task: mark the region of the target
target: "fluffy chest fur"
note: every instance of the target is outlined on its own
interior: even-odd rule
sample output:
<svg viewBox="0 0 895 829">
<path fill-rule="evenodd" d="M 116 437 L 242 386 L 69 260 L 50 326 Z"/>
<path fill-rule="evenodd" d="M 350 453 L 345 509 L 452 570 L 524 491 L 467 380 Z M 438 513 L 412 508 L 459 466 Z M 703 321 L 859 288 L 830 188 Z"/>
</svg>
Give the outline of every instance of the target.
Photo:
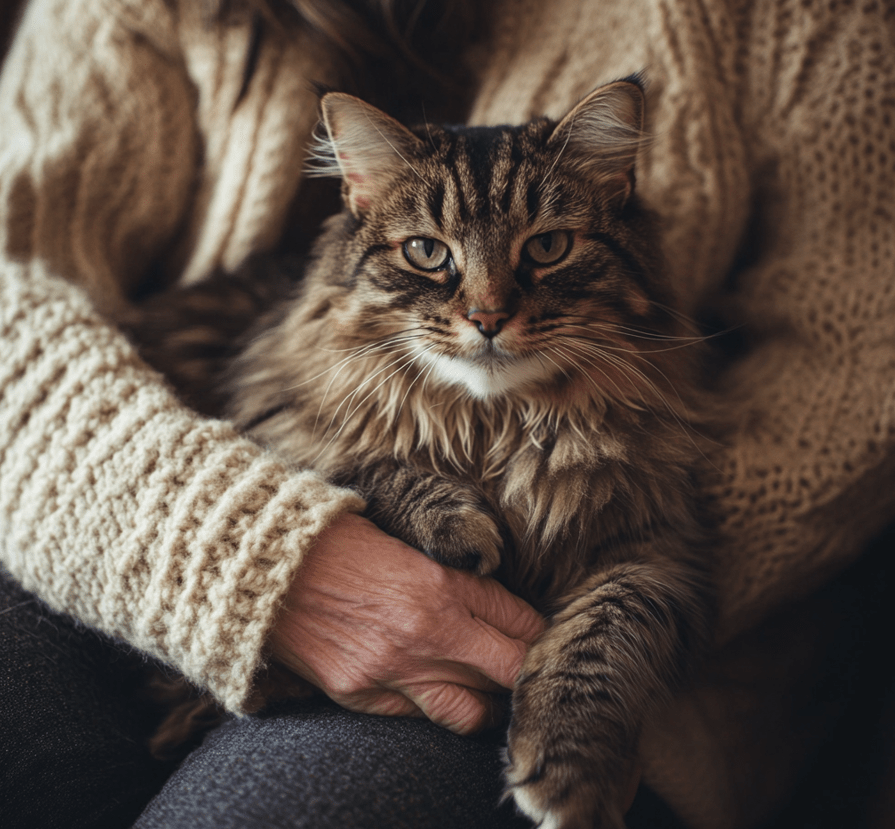
<svg viewBox="0 0 895 829">
<path fill-rule="evenodd" d="M 693 434 L 684 423 L 685 407 L 677 389 L 619 403 L 604 392 L 605 375 L 600 368 L 569 377 L 555 370 L 547 379 L 523 384 L 523 393 L 477 396 L 418 356 L 413 337 L 401 329 L 370 342 L 370 331 L 377 327 L 377 314 L 364 308 L 351 310 L 353 291 L 340 285 L 307 284 L 300 301 L 280 324 L 261 333 L 242 360 L 233 413 L 263 443 L 275 447 L 297 463 L 319 469 L 337 482 L 356 484 L 360 470 L 398 461 L 452 481 L 473 482 L 501 521 L 505 546 L 501 560 L 501 577 L 537 605 L 547 605 L 591 569 L 598 559 L 612 558 L 615 543 L 650 530 L 657 503 L 672 511 L 683 511 L 690 495 L 686 484 L 697 450 Z"/>
</svg>

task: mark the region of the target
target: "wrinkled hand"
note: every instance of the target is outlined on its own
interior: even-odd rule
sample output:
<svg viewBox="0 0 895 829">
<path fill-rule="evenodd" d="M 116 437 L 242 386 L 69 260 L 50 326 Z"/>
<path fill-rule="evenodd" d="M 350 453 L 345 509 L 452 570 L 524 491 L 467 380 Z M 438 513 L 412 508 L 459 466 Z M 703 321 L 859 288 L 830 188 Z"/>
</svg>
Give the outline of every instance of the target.
<svg viewBox="0 0 895 829">
<path fill-rule="evenodd" d="M 285 606 L 270 638 L 274 658 L 325 691 L 334 701 L 351 710 L 373 714 L 425 716 L 457 733 L 471 733 L 491 722 L 495 709 L 490 693 L 512 687 L 529 644 L 543 629 L 543 619 L 527 604 L 493 580 L 442 567 L 357 515 L 344 515 L 323 533 L 307 556 L 286 597 Z"/>
</svg>

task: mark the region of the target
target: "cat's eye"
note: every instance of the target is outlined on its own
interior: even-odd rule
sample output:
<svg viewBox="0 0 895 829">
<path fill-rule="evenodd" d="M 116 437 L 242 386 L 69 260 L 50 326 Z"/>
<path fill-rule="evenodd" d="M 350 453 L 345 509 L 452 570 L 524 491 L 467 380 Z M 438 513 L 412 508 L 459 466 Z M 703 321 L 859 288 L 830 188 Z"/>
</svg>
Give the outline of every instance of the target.
<svg viewBox="0 0 895 829">
<path fill-rule="evenodd" d="M 408 262 L 415 267 L 427 271 L 433 271 L 445 268 L 451 260 L 451 252 L 445 244 L 435 239 L 423 237 L 414 237 L 404 242 L 403 249 L 404 255 Z"/>
<path fill-rule="evenodd" d="M 528 240 L 525 244 L 523 250 L 524 257 L 531 263 L 538 265 L 548 265 L 557 263 L 566 255 L 571 247 L 572 241 L 571 233 L 564 231 L 552 231 L 547 233 L 537 235 Z"/>
</svg>

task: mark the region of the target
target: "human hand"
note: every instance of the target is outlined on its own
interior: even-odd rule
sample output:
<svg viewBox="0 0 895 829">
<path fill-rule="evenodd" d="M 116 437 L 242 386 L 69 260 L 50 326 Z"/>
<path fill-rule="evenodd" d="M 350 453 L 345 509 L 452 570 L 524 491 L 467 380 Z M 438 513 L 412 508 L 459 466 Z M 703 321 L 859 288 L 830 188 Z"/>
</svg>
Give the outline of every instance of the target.
<svg viewBox="0 0 895 829">
<path fill-rule="evenodd" d="M 373 714 L 425 716 L 457 733 L 469 734 L 490 723 L 496 711 L 490 693 L 512 687 L 528 646 L 543 629 L 543 620 L 531 607 L 491 579 L 445 568 L 380 530 L 365 518 L 346 514 L 323 532 L 306 558 L 290 588 L 270 641 L 274 658 L 327 693 L 334 701 L 351 710 Z"/>
</svg>

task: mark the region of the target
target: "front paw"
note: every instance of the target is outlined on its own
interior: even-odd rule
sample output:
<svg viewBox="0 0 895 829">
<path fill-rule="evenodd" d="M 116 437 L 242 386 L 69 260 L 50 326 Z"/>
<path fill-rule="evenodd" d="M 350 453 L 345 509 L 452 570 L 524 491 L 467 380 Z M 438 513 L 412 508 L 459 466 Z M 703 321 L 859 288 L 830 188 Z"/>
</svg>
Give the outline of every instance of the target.
<svg viewBox="0 0 895 829">
<path fill-rule="evenodd" d="M 500 529 L 495 520 L 474 497 L 456 493 L 449 504 L 444 504 L 421 515 L 416 529 L 419 548 L 435 561 L 454 568 L 468 570 L 484 575 L 493 572 L 499 565 L 503 549 L 503 541 Z"/>
<path fill-rule="evenodd" d="M 623 816 L 633 774 L 633 761 L 613 751 L 601 738 L 601 732 L 614 724 L 581 717 L 574 699 L 566 703 L 556 697 L 560 683 L 553 682 L 547 677 L 530 677 L 520 683 L 514 696 L 512 721 L 509 732 L 506 769 L 507 795 L 513 798 L 519 810 L 533 820 L 539 829 L 625 829 Z"/>
<path fill-rule="evenodd" d="M 368 501 L 367 516 L 387 532 L 422 551 L 438 562 L 451 567 L 488 574 L 499 566 L 504 545 L 500 526 L 483 494 L 475 488 L 461 481 L 410 466 L 374 468 L 354 481 Z"/>
</svg>

